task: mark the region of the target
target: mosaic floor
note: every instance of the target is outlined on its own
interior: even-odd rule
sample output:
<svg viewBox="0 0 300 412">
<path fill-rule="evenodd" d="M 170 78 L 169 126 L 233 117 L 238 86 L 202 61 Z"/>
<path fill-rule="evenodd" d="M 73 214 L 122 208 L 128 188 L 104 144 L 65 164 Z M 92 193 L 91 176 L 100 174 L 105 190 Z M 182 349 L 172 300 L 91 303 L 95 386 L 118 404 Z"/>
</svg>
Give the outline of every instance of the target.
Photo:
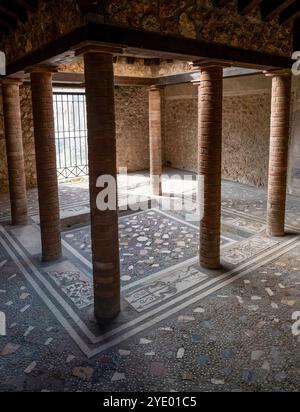
<svg viewBox="0 0 300 412">
<path fill-rule="evenodd" d="M 300 237 L 297 233 L 300 199 L 289 199 L 287 236 L 279 239 L 269 238 L 264 234 L 264 193 L 260 191 L 225 181 L 226 194 L 223 198 L 222 229 L 222 270 L 213 272 L 201 269 L 198 264 L 198 225 L 188 220 L 185 212 L 167 212 L 156 207 L 139 212 L 120 213 L 119 223 L 122 293 L 122 314 L 111 324 L 101 331 L 93 318 L 90 249 L 90 229 L 88 225 L 73 226 L 63 232 L 64 258 L 53 264 L 40 264 L 39 229 L 35 222 L 23 228 L 13 227 L 3 220 L 0 230 L 0 309 L 6 316 L 6 336 L 0 336 L 0 391 L 141 391 L 146 390 L 185 391 L 298 391 L 300 387 L 300 339 L 297 332 L 295 312 L 300 311 Z"/>
</svg>

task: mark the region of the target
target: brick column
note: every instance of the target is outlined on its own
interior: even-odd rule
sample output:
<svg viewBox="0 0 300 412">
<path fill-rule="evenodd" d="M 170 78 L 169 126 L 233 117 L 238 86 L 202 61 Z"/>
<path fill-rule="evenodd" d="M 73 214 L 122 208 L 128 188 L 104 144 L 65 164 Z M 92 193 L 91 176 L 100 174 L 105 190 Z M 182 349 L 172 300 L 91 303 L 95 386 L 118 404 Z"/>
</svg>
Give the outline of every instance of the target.
<svg viewBox="0 0 300 412">
<path fill-rule="evenodd" d="M 218 269 L 220 266 L 220 243 L 221 221 L 221 164 L 222 142 L 222 109 L 223 87 L 223 67 L 214 62 L 200 65 L 201 73 L 199 88 L 198 107 L 198 175 L 204 176 L 203 207 L 203 217 L 200 224 L 200 264 L 204 267 L 210 269 Z"/>
<path fill-rule="evenodd" d="M 42 247 L 42 260 L 47 261 L 54 260 L 60 257 L 62 252 L 61 247 L 59 202 L 56 160 L 55 133 L 53 107 L 52 73 L 42 68 L 36 68 L 31 71 L 31 80 L 32 98 L 35 144 L 37 179 L 40 220 L 40 224 Z"/>
<path fill-rule="evenodd" d="M 19 88 L 21 83 L 16 79 L 2 79 L 3 113 L 4 117 L 5 133 L 6 146 L 8 170 L 10 196 L 11 210 L 12 225 L 21 225 L 26 224 L 28 220 L 27 207 L 26 184 L 26 179 L 23 148 L 21 116 Z"/>
<path fill-rule="evenodd" d="M 149 88 L 149 127 L 150 143 L 150 182 L 151 192 L 153 195 L 160 196 L 162 193 L 162 184 L 161 180 L 162 174 L 162 154 L 161 131 L 161 92 L 160 88 L 154 87 Z"/>
<path fill-rule="evenodd" d="M 118 223 L 118 210 L 98 210 L 96 203 L 96 199 L 101 190 L 96 184 L 98 177 L 105 175 L 110 175 L 116 180 L 117 176 L 116 157 L 116 141 L 114 91 L 113 57 L 111 54 L 94 51 L 84 53 L 87 111 L 89 170 L 92 250 L 94 290 L 94 309 L 96 318 L 100 323 L 115 318 L 120 311 L 120 275 L 119 252 Z"/>
<path fill-rule="evenodd" d="M 271 73 L 266 74 L 272 77 L 271 119 L 270 136 L 269 171 L 268 182 L 267 222 L 267 233 L 272 236 L 284 236 L 285 213 L 287 178 L 288 156 L 288 147 L 290 131 L 290 114 L 291 92 L 291 72 L 288 70 Z"/>
</svg>

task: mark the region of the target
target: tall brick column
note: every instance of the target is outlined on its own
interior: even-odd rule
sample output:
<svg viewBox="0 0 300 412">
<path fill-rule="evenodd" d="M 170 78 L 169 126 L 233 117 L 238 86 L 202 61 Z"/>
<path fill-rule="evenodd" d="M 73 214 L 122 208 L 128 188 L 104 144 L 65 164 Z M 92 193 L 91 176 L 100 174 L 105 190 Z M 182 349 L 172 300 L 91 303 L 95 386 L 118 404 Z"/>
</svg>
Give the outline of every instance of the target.
<svg viewBox="0 0 300 412">
<path fill-rule="evenodd" d="M 26 183 L 26 179 L 23 148 L 21 116 L 19 87 L 21 83 L 16 79 L 2 79 L 3 113 L 4 117 L 5 133 L 6 146 L 8 170 L 10 196 L 11 210 L 12 225 L 21 225 L 26 224 L 28 219 L 27 208 Z"/>
<path fill-rule="evenodd" d="M 39 201 L 40 224 L 42 247 L 42 260 L 47 261 L 54 260 L 60 257 L 62 252 L 61 245 L 60 225 L 59 202 L 56 160 L 55 133 L 53 107 L 52 74 L 49 69 L 40 67 L 31 70 L 31 83 L 35 145 L 37 176 L 38 195 Z"/>
<path fill-rule="evenodd" d="M 198 174 L 204 176 L 203 206 L 202 209 L 204 214 L 200 224 L 200 264 L 204 267 L 210 269 L 218 269 L 220 265 L 221 203 L 221 164 L 222 142 L 222 109 L 223 87 L 223 66 L 213 62 L 197 66 L 201 68 L 201 74 L 199 87 L 198 108 Z"/>
<path fill-rule="evenodd" d="M 267 215 L 267 233 L 272 236 L 284 236 L 285 212 L 286 198 L 287 178 L 288 156 L 288 147 L 290 131 L 290 114 L 291 92 L 291 74 L 290 70 L 271 73 L 266 74 L 272 77 L 271 119 L 270 138 L 269 172 L 268 181 L 268 192 Z"/>
<path fill-rule="evenodd" d="M 162 174 L 162 154 L 161 131 L 161 92 L 160 88 L 154 87 L 149 88 L 149 119 L 150 151 L 150 182 L 151 192 L 153 195 L 160 196 L 162 193 L 162 184 L 161 180 Z"/>
<path fill-rule="evenodd" d="M 94 51 L 84 53 L 87 111 L 88 145 L 91 222 L 92 251 L 94 290 L 94 308 L 96 319 L 101 323 L 116 317 L 120 311 L 120 275 L 119 252 L 118 223 L 118 210 L 98 210 L 96 203 L 96 199 L 101 190 L 96 184 L 98 177 L 105 175 L 110 175 L 116 180 L 117 176 L 116 157 L 116 141 L 115 118 L 113 60 L 113 56 L 108 53 Z"/>
</svg>

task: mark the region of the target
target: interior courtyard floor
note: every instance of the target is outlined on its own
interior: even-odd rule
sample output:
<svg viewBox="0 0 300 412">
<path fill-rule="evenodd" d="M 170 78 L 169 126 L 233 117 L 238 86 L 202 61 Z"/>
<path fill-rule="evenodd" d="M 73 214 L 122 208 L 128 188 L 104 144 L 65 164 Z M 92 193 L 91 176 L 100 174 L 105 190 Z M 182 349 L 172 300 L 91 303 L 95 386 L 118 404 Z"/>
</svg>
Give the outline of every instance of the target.
<svg viewBox="0 0 300 412">
<path fill-rule="evenodd" d="M 128 196 L 142 196 L 143 211 L 119 211 L 119 230 L 122 295 L 122 311 L 118 318 L 104 328 L 98 327 L 93 317 L 93 309 L 90 228 L 88 222 L 89 203 L 87 181 L 59 184 L 62 224 L 63 258 L 53 263 L 41 263 L 36 189 L 28 192 L 30 221 L 25 227 L 14 227 L 9 224 L 9 203 L 6 195 L 0 198 L 0 311 L 6 314 L 6 336 L 0 336 L 0 391 L 298 391 L 300 387 L 300 341 L 295 324 L 295 313 L 300 310 L 300 198 L 287 196 L 286 237 L 270 238 L 265 234 L 266 194 L 263 190 L 224 180 L 222 188 L 222 268 L 218 271 L 206 271 L 198 265 L 198 249 L 199 223 L 185 210 L 165 210 L 164 202 L 171 192 L 175 201 L 183 191 L 189 204 L 195 198 L 197 182 L 190 180 L 181 185 L 181 179 L 185 172 L 167 168 L 164 174 L 162 203 L 149 195 L 149 173 L 130 174 L 127 182 L 119 177 L 119 207 L 128 204 Z M 167 180 L 170 176 L 174 176 L 173 183 Z"/>
</svg>

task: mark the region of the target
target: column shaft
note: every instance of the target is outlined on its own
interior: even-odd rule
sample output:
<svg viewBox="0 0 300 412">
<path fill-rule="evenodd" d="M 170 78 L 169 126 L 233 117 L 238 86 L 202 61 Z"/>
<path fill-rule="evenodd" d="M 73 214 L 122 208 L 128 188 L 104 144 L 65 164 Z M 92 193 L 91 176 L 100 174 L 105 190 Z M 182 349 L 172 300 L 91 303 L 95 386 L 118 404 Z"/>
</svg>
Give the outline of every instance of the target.
<svg viewBox="0 0 300 412">
<path fill-rule="evenodd" d="M 282 75 L 273 75 L 272 80 L 271 118 L 270 141 L 269 167 L 268 188 L 267 221 L 267 231 L 270 236 L 284 236 L 285 213 L 287 178 L 288 156 L 288 147 L 290 128 L 290 112 L 291 90 L 291 78 L 290 74 Z"/>
<path fill-rule="evenodd" d="M 220 265 L 220 239 L 221 217 L 221 163 L 222 141 L 222 107 L 223 85 L 223 71 L 222 67 L 216 67 L 204 67 L 201 71 L 201 76 L 199 88 L 198 117 L 199 122 L 198 127 L 198 163 L 199 167 L 198 172 L 200 176 L 204 176 L 203 207 L 203 217 L 200 224 L 200 264 L 204 267 L 211 269 L 217 269 Z"/>
<path fill-rule="evenodd" d="M 116 155 L 116 139 L 114 93 L 113 56 L 105 53 L 89 52 L 84 55 L 87 108 L 88 141 L 91 220 L 92 252 L 94 288 L 94 305 L 95 315 L 99 322 L 114 318 L 120 312 L 120 275 L 119 252 L 118 223 L 118 210 L 99 210 L 96 203 L 98 195 L 102 189 L 96 186 L 97 179 L 101 176 L 108 175 L 117 180 Z"/>
<path fill-rule="evenodd" d="M 153 195 L 160 196 L 162 193 L 162 185 L 161 181 L 162 171 L 162 154 L 161 131 L 161 90 L 158 88 L 151 88 L 149 91 L 149 123 L 150 145 L 150 182 L 151 192 Z"/>
<path fill-rule="evenodd" d="M 47 261 L 56 259 L 60 257 L 62 252 L 61 247 L 60 222 L 58 188 L 56 158 L 55 135 L 53 107 L 52 73 L 44 71 L 33 71 L 31 75 L 32 98 L 36 161 L 38 194 L 39 203 L 40 223 L 42 247 L 42 260 Z"/>
<path fill-rule="evenodd" d="M 26 224 L 28 219 L 27 210 L 26 183 L 26 179 L 22 135 L 21 112 L 20 105 L 19 82 L 8 79 L 2 81 L 3 103 L 3 108 L 5 131 L 6 146 L 8 170 L 11 211 L 12 225 L 21 225 Z"/>
</svg>

